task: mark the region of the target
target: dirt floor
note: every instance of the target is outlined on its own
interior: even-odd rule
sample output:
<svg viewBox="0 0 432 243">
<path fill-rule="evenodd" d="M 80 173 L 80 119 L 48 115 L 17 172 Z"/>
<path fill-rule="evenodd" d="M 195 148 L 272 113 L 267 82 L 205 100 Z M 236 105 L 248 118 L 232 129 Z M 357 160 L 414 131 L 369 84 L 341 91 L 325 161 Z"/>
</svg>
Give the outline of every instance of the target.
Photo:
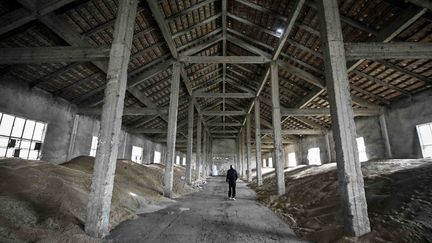
<svg viewBox="0 0 432 243">
<path fill-rule="evenodd" d="M 227 184 L 223 176 L 209 178 L 207 184 L 199 191 L 181 198 L 175 203 L 165 209 L 152 213 L 139 215 L 138 219 L 127 220 L 111 231 L 110 238 L 119 243 L 149 242 L 153 243 L 190 242 L 237 242 L 252 243 L 273 242 L 277 243 L 284 242 L 305 242 L 297 237 L 286 223 L 274 214 L 271 210 L 256 202 L 254 191 L 247 187 L 245 183 L 240 181 L 237 184 L 237 201 L 227 200 Z"/>
<path fill-rule="evenodd" d="M 305 239 L 318 242 L 432 242 L 432 160 L 423 159 L 419 160 L 397 160 L 371 161 L 362 163 L 362 169 L 365 180 L 365 187 L 368 204 L 368 210 L 372 228 L 372 232 L 359 238 L 343 238 L 342 213 L 340 205 L 338 184 L 335 163 L 327 164 L 320 166 L 304 166 L 285 172 L 287 194 L 280 197 L 272 196 L 276 194 L 275 177 L 269 177 L 264 180 L 264 186 L 258 189 L 254 183 L 250 185 L 258 193 L 258 200 L 269 207 L 289 224 L 297 234 Z"/>
<path fill-rule="evenodd" d="M 82 156 L 60 165 L 55 165 L 42 161 L 31 161 L 14 158 L 10 159 L 0 159 L 0 242 L 100 242 L 100 240 L 88 237 L 83 230 L 84 226 L 85 214 L 93 167 L 94 157 Z M 136 218 L 138 213 L 152 212 L 162 209 L 173 201 L 162 197 L 164 165 L 142 165 L 124 160 L 118 160 L 117 165 L 110 219 L 110 229 L 115 227 L 124 220 Z M 174 187 L 174 195 L 179 196 L 195 191 L 184 183 L 184 168 L 175 166 Z"/>
</svg>

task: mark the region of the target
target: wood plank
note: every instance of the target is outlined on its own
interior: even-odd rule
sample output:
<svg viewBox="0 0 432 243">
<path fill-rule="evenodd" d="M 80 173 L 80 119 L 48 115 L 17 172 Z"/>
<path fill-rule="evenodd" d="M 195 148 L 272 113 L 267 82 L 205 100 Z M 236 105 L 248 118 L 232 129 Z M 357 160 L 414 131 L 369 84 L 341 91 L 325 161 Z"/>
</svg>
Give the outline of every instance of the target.
<svg viewBox="0 0 432 243">
<path fill-rule="evenodd" d="M 199 98 L 238 98 L 236 99 L 245 98 L 254 98 L 255 96 L 254 94 L 248 93 L 209 93 L 197 92 L 193 94 L 194 97 Z"/>
<path fill-rule="evenodd" d="M 330 109 L 328 108 L 316 108 L 306 109 L 286 108 L 281 108 L 281 112 L 282 116 L 330 116 Z M 354 116 L 377 116 L 381 114 L 382 113 L 381 109 L 353 109 L 354 113 Z"/>
<path fill-rule="evenodd" d="M 253 64 L 259 64 L 268 63 L 270 60 L 264 57 L 260 56 L 206 56 L 180 56 L 179 59 L 181 62 L 190 63 L 232 63 Z"/>
<path fill-rule="evenodd" d="M 368 60 L 391 59 L 428 59 L 432 58 L 432 43 L 407 42 L 397 43 L 374 43 L 369 42 L 365 43 L 345 43 L 345 49 L 347 60 L 368 59 Z"/>
<path fill-rule="evenodd" d="M 47 63 L 70 62 L 77 62 L 100 61 L 107 61 L 110 54 L 110 48 L 102 47 L 76 47 L 64 46 L 60 47 L 35 47 L 13 48 L 0 48 L 0 64 L 15 64 L 38 63 Z"/>
</svg>

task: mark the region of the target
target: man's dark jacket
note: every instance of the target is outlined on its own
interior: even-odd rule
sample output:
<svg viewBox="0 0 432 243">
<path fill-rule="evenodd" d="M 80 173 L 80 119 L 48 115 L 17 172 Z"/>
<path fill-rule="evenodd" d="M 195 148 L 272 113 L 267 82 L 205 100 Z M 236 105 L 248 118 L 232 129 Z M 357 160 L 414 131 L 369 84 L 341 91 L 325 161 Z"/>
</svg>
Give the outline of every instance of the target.
<svg viewBox="0 0 432 243">
<path fill-rule="evenodd" d="M 227 171 L 226 182 L 233 183 L 238 179 L 237 173 L 235 169 L 231 168 Z"/>
</svg>

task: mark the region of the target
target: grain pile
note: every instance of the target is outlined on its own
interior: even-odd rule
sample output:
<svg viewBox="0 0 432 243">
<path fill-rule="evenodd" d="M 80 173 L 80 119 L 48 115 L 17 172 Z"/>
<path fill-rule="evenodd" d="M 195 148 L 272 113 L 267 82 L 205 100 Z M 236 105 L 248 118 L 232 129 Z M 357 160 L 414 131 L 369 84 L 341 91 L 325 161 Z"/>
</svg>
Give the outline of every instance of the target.
<svg viewBox="0 0 432 243">
<path fill-rule="evenodd" d="M 94 157 L 79 157 L 60 165 L 55 165 L 42 161 L 33 161 L 11 158 L 0 160 L 0 208 L 0 242 L 100 242 L 100 240 L 88 237 L 83 230 L 89 190 L 91 183 L 91 176 L 94 161 Z M 118 160 L 117 166 L 110 218 L 110 230 L 124 220 L 135 218 L 136 214 L 155 211 L 164 208 L 164 205 L 172 201 L 162 197 L 164 165 L 141 165 L 125 160 Z M 175 166 L 174 195 L 179 196 L 191 192 L 191 188 L 185 184 L 181 177 L 184 173 L 184 169 Z"/>
<path fill-rule="evenodd" d="M 393 160 L 373 161 L 362 163 L 362 170 L 365 180 L 365 187 L 368 204 L 368 208 L 372 229 L 371 233 L 359 238 L 342 238 L 343 226 L 339 195 L 339 187 L 336 172 L 336 163 L 319 166 L 304 166 L 285 173 L 287 193 L 280 197 L 276 196 L 275 176 L 265 179 L 263 187 L 257 188 L 255 183 L 250 185 L 257 192 L 258 200 L 270 208 L 287 222 L 300 237 L 317 242 L 355 241 L 366 242 L 431 242 L 432 236 L 432 160 L 423 159 L 421 160 Z"/>
</svg>

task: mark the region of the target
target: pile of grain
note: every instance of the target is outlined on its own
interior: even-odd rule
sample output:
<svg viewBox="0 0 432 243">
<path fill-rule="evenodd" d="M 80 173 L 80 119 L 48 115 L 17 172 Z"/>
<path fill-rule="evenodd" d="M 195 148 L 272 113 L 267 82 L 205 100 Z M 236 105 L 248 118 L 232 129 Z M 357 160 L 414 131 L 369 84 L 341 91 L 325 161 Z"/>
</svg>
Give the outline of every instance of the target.
<svg viewBox="0 0 432 243">
<path fill-rule="evenodd" d="M 363 242 L 426 242 L 432 238 L 432 173 L 432 160 L 387 160 L 385 161 L 373 161 L 362 163 L 362 170 L 365 180 L 365 187 L 372 232 L 355 240 L 359 240 Z M 274 196 L 276 194 L 275 177 L 273 176 L 266 179 L 263 187 L 257 189 L 256 184 L 250 184 L 257 192 L 258 200 L 269 207 L 286 221 L 295 231 L 298 235 L 310 240 L 318 242 L 335 242 L 339 240 L 352 240 L 354 239 L 343 238 L 343 225 L 339 194 L 339 186 L 336 173 L 336 163 L 319 166 L 305 166 L 285 172 L 286 186 L 286 194 L 280 197 Z"/>
<path fill-rule="evenodd" d="M 55 165 L 42 161 L 31 161 L 14 158 L 0 159 L 0 212 L 0 242 L 99 242 L 99 240 L 88 237 L 83 231 L 88 197 L 94 161 L 94 157 L 79 157 L 60 165 Z M 164 165 L 140 165 L 130 161 L 118 160 L 117 164 L 110 218 L 110 230 L 124 220 L 135 218 L 138 213 L 152 212 L 164 208 L 171 200 L 162 197 Z M 185 173 L 183 168 L 175 167 L 174 186 L 174 195 L 179 196 L 191 192 L 191 188 L 185 184 L 181 177 Z"/>
</svg>

